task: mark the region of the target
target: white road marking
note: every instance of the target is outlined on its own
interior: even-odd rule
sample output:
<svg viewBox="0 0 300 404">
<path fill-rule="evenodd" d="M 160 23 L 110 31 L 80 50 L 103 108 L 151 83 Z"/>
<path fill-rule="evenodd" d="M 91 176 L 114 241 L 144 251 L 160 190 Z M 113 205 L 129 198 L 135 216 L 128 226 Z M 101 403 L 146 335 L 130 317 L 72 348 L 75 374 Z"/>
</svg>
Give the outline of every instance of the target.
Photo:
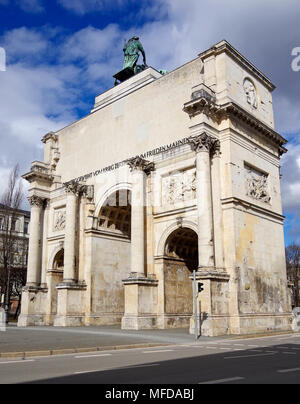
<svg viewBox="0 0 300 404">
<path fill-rule="evenodd" d="M 291 372 L 300 371 L 300 368 L 290 368 L 292 369 L 287 369 L 279 370 L 276 372 L 282 373 L 286 373 Z"/>
<path fill-rule="evenodd" d="M 153 351 L 155 350 L 151 351 L 143 351 L 143 353 L 159 353 L 168 352 L 172 352 L 175 350 L 159 350 Z"/>
<path fill-rule="evenodd" d="M 241 377 L 234 377 L 232 378 L 222 379 L 210 381 L 198 383 L 199 384 L 217 384 L 229 382 L 233 381 L 242 380 L 245 378 Z"/>
<path fill-rule="evenodd" d="M 296 355 L 296 353 L 294 352 L 280 352 L 283 354 Z"/>
<path fill-rule="evenodd" d="M 99 370 L 93 370 L 89 371 L 84 371 L 76 372 L 73 374 L 83 374 L 92 373 L 99 372 Z"/>
<path fill-rule="evenodd" d="M 233 359 L 254 357 L 265 356 L 274 355 L 274 353 L 266 353 L 262 354 L 248 355 L 238 356 L 224 357 L 224 359 Z"/>
<path fill-rule="evenodd" d="M 79 359 L 86 358 L 101 357 L 111 356 L 113 354 L 100 354 L 98 355 L 94 355 L 76 356 L 73 358 Z"/>
<path fill-rule="evenodd" d="M 0 365 L 6 364 L 10 364 L 23 363 L 35 362 L 35 360 L 20 360 L 18 361 L 14 361 L 0 362 Z"/>
</svg>

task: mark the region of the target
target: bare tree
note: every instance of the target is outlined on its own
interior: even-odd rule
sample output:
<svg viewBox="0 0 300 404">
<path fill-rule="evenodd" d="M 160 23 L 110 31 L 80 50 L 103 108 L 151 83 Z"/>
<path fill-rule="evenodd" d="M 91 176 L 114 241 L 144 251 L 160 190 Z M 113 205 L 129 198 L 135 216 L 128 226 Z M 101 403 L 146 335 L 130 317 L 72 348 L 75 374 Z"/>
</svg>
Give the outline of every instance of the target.
<svg viewBox="0 0 300 404">
<path fill-rule="evenodd" d="M 20 215 L 19 211 L 21 206 L 24 195 L 21 180 L 19 176 L 19 167 L 17 164 L 9 174 L 7 186 L 2 195 L 0 209 L 1 207 L 0 250 L 0 281 L 1 291 L 5 293 L 5 310 L 8 316 L 11 295 L 13 290 L 13 280 L 15 276 L 15 271 L 20 269 L 19 263 L 21 258 L 20 256 L 26 249 L 24 244 L 26 241 L 24 237 L 20 237 L 20 233 L 18 232 L 16 227 L 17 219 Z"/>
<path fill-rule="evenodd" d="M 288 279 L 292 285 L 292 289 L 293 307 L 300 307 L 300 298 L 299 294 L 300 288 L 300 246 L 294 243 L 286 248 L 287 271 Z"/>
</svg>

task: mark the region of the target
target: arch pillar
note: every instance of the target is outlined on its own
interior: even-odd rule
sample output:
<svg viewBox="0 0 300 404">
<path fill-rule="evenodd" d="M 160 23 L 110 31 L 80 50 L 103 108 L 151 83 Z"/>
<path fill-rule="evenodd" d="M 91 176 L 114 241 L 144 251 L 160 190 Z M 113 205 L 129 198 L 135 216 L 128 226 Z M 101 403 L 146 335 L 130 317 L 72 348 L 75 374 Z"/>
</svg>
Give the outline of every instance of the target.
<svg viewBox="0 0 300 404">
<path fill-rule="evenodd" d="M 150 329 L 156 327 L 156 313 L 157 291 L 158 281 L 152 278 L 147 277 L 146 271 L 145 252 L 146 245 L 145 230 L 146 185 L 146 177 L 150 172 L 154 170 L 154 164 L 139 157 L 136 157 L 128 161 L 131 172 L 132 184 L 132 193 L 131 234 L 131 272 L 128 278 L 123 280 L 125 296 L 125 311 L 121 325 L 122 329 Z"/>
<path fill-rule="evenodd" d="M 195 314 L 196 310 L 199 317 L 198 326 L 198 335 L 214 336 L 227 334 L 229 329 L 228 284 L 230 277 L 223 268 L 216 268 L 217 261 L 215 255 L 215 235 L 214 222 L 221 225 L 221 214 L 217 209 L 213 211 L 213 198 L 212 194 L 216 189 L 212 190 L 212 175 L 211 171 L 212 157 L 220 154 L 220 141 L 216 138 L 207 134 L 205 131 L 200 134 L 189 138 L 189 142 L 196 155 L 197 185 L 198 221 L 199 249 L 199 267 L 196 273 L 196 283 L 203 283 L 203 291 L 197 294 L 197 308 L 194 304 L 194 312 L 190 322 L 190 333 L 195 334 Z M 221 198 L 219 194 L 216 194 L 215 199 Z M 220 255 L 219 251 L 218 260 Z"/>
<path fill-rule="evenodd" d="M 87 186 L 73 181 L 69 183 L 65 184 L 66 196 L 66 221 L 64 247 L 64 262 L 63 281 L 56 286 L 57 292 L 57 313 L 54 319 L 54 326 L 79 326 L 84 324 L 84 306 L 83 302 L 86 289 L 86 284 L 83 282 L 78 282 L 78 260 L 79 240 L 78 236 L 79 224 L 78 222 L 80 197 L 87 192 Z"/>
</svg>

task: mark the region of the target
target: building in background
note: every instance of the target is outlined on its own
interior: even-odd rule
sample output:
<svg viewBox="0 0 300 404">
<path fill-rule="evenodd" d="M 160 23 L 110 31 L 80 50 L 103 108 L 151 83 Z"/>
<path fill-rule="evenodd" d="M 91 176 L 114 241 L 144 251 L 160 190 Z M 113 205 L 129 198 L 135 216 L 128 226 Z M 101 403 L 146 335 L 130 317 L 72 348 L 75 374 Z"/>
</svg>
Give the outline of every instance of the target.
<svg viewBox="0 0 300 404">
<path fill-rule="evenodd" d="M 29 233 L 30 212 L 19 209 L 13 209 L 2 204 L 0 204 L 0 286 L 1 306 L 4 306 L 5 296 L 8 290 L 7 287 L 7 280 L 10 279 L 10 288 L 9 292 L 10 302 L 10 314 L 17 314 L 20 308 L 22 288 L 26 283 L 27 268 Z"/>
<path fill-rule="evenodd" d="M 30 184 L 31 222 L 27 284 L 23 292 L 19 326 L 39 325 L 70 326 L 120 324 L 125 329 L 188 327 L 194 332 L 192 273 L 196 270 L 196 280 L 205 288 L 198 296 L 197 304 L 201 309 L 201 333 L 208 336 L 253 333 L 269 330 L 290 330 L 292 318 L 287 283 L 279 168 L 286 141 L 274 129 L 272 94 L 275 87 L 268 78 L 226 41 L 221 41 L 178 69 L 164 75 L 150 66 L 97 97 L 94 107 L 89 115 L 61 130 L 44 136 L 44 162 L 33 162 L 30 172 L 23 176 Z"/>
</svg>

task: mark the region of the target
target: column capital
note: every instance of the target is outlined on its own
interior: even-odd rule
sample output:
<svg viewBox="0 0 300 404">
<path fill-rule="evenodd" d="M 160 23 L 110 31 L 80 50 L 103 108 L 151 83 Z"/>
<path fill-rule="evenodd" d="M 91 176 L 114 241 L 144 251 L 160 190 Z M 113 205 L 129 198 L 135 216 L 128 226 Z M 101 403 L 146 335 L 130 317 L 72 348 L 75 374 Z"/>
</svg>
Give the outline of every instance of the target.
<svg viewBox="0 0 300 404">
<path fill-rule="evenodd" d="M 213 154 L 217 152 L 218 150 L 220 153 L 220 143 L 218 139 L 214 137 L 209 135 L 205 132 L 204 132 L 199 135 L 188 137 L 188 142 L 191 146 L 193 150 L 197 153 L 201 152 L 205 152 Z"/>
<path fill-rule="evenodd" d="M 138 156 L 128 160 L 127 163 L 129 165 L 131 172 L 136 171 L 143 171 L 147 174 L 148 174 L 155 169 L 155 166 L 153 162 L 150 162 Z"/>
<path fill-rule="evenodd" d="M 44 205 L 45 198 L 40 197 L 36 195 L 35 195 L 28 197 L 28 200 L 32 208 L 33 207 L 43 207 Z"/>
<path fill-rule="evenodd" d="M 64 184 L 65 190 L 67 194 L 74 194 L 75 196 L 79 196 L 83 194 L 87 190 L 87 186 L 78 182 L 74 181 L 70 181 L 70 182 Z"/>
</svg>

